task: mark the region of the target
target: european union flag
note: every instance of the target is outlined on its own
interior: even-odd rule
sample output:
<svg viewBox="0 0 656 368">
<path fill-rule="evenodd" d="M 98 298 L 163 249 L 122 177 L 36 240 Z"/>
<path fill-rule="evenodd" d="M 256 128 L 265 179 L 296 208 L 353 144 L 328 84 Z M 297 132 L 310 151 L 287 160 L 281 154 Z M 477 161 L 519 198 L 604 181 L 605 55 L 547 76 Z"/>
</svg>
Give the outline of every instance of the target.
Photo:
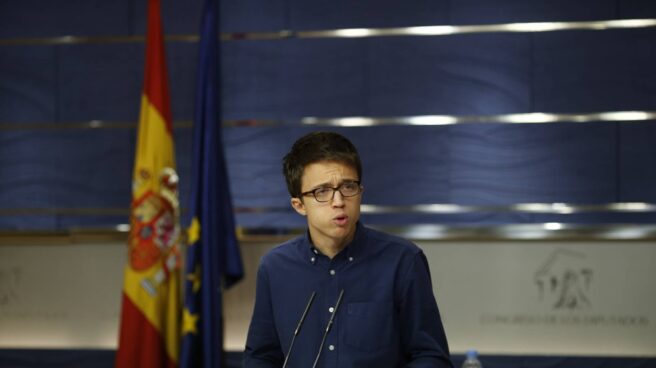
<svg viewBox="0 0 656 368">
<path fill-rule="evenodd" d="M 192 188 L 190 210 L 193 217 L 189 231 L 189 245 L 187 249 L 185 291 L 182 325 L 182 346 L 180 360 L 180 368 L 191 367 L 216 368 L 221 367 L 223 348 L 222 305 L 222 288 L 231 286 L 243 277 L 243 267 L 235 232 L 232 205 L 222 144 L 221 123 L 219 107 L 220 77 L 218 30 L 218 0 L 205 0 L 202 18 L 194 120 L 193 165 Z"/>
</svg>

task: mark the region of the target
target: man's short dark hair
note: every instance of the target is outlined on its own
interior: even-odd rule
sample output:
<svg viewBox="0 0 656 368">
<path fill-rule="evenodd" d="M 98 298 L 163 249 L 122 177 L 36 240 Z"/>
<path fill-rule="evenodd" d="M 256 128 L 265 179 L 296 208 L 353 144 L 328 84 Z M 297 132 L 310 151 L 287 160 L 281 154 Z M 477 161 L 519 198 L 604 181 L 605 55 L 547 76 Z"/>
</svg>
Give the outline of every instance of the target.
<svg viewBox="0 0 656 368">
<path fill-rule="evenodd" d="M 313 163 L 321 161 L 334 161 L 343 163 L 355 169 L 358 175 L 358 180 L 362 181 L 362 167 L 359 155 L 354 145 L 345 137 L 337 133 L 321 131 L 307 134 L 298 139 L 293 145 L 290 151 L 283 159 L 283 172 L 290 195 L 297 198 L 301 198 L 301 180 L 306 166 Z"/>
</svg>

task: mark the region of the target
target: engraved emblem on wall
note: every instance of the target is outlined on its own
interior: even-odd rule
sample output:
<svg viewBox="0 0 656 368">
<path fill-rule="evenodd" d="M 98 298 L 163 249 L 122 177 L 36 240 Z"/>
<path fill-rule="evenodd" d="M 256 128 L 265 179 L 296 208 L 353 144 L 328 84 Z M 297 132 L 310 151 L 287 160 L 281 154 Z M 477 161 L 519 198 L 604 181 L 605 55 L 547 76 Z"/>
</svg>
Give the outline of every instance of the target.
<svg viewBox="0 0 656 368">
<path fill-rule="evenodd" d="M 539 300 L 549 305 L 556 310 L 583 310 L 590 309 L 592 306 L 590 291 L 593 281 L 594 272 L 592 268 L 586 261 L 586 254 L 570 250 L 560 249 L 556 249 L 535 273 L 534 278 L 536 286 L 538 290 Z"/>
</svg>

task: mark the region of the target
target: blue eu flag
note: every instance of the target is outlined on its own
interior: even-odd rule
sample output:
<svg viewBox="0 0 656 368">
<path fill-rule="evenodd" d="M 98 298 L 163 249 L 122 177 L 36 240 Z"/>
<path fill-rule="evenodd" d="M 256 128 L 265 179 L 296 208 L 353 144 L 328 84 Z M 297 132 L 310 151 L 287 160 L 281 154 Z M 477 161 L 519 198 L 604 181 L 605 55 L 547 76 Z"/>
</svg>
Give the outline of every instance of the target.
<svg viewBox="0 0 656 368">
<path fill-rule="evenodd" d="M 205 0 L 202 18 L 194 120 L 193 165 L 192 189 L 190 209 L 192 220 L 189 232 L 185 274 L 185 291 L 182 324 L 182 342 L 179 367 L 219 368 L 222 364 L 223 344 L 222 307 L 222 287 L 229 287 L 243 277 L 243 267 L 236 237 L 229 185 L 222 144 L 220 105 L 220 74 L 218 28 L 218 0 Z"/>
</svg>

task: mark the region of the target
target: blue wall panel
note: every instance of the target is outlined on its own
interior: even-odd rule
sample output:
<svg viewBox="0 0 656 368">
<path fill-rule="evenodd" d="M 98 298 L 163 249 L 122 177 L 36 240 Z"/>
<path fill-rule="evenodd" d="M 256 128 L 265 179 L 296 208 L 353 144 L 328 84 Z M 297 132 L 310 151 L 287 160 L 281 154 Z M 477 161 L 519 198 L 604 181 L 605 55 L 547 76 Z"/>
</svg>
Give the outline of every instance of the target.
<svg viewBox="0 0 656 368">
<path fill-rule="evenodd" d="M 47 47 L 39 46 L 5 46 L 0 48 L 0 121 L 9 122 L 42 122 L 53 121 L 56 116 L 56 101 L 57 81 L 55 48 L 51 46 Z"/>
<path fill-rule="evenodd" d="M 652 28 L 605 31 L 568 31 L 533 34 L 478 34 L 432 37 L 389 37 L 354 39 L 300 39 L 222 42 L 223 119 L 268 119 L 285 122 L 285 126 L 229 128 L 225 130 L 226 153 L 235 207 L 283 207 L 280 213 L 239 213 L 240 225 L 272 227 L 302 225 L 303 219 L 288 209 L 288 199 L 279 163 L 296 137 L 319 128 L 296 125 L 300 117 L 389 116 L 436 114 L 479 115 L 527 112 L 593 112 L 615 110 L 655 110 L 656 93 L 656 30 Z M 616 201 L 656 201 L 654 130 L 649 124 L 592 124 L 506 125 L 480 124 L 428 127 L 330 128 L 350 136 L 360 149 L 365 165 L 365 203 L 384 205 L 443 203 L 499 205 L 523 202 L 606 203 Z M 137 122 L 143 79 L 144 43 L 0 46 L 0 123 L 22 122 L 28 130 L 0 130 L 0 207 L 5 208 L 128 208 L 135 132 L 129 129 L 72 130 L 29 130 L 29 123 L 60 123 L 96 120 Z M 224 31 L 263 31 L 448 24 L 472 24 L 537 21 L 573 21 L 656 16 L 656 2 L 643 0 L 519 1 L 448 0 L 372 1 L 225 0 L 221 7 Z M 0 38 L 75 35 L 123 35 L 144 33 L 146 1 L 127 0 L 111 3 L 71 1 L 38 3 L 29 0 L 17 3 L 0 2 Z M 176 121 L 193 119 L 197 43 L 167 42 L 167 49 L 173 117 Z M 562 216 L 496 213 L 453 216 L 396 215 L 366 216 L 366 222 L 395 224 L 429 221 L 472 224 L 563 220 Z M 127 221 L 126 215 L 80 216 L 65 214 L 55 217 L 2 216 L 0 226 L 54 228 L 103 225 Z M 164 27 L 168 34 L 196 34 L 202 1 L 185 2 L 162 0 Z M 181 201 L 187 205 L 191 169 L 191 128 L 175 129 Z M 650 216 L 589 214 L 566 217 L 569 222 L 649 221 Z"/>
<path fill-rule="evenodd" d="M 55 197 L 57 206 L 64 208 L 81 207 L 93 207 L 97 208 L 108 207 L 121 208 L 129 205 L 132 173 L 132 168 L 134 157 L 135 131 L 126 129 L 103 130 L 99 129 L 88 129 L 86 130 L 59 130 L 43 134 L 52 143 L 54 148 L 51 154 L 56 163 L 56 169 L 50 179 L 52 185 L 50 189 Z"/>
<path fill-rule="evenodd" d="M 143 83 L 144 44 L 140 43 L 123 43 L 125 44 L 105 45 L 92 44 L 86 45 L 60 46 L 59 79 L 60 121 L 81 121 L 97 119 L 115 121 L 136 121 L 138 117 L 139 107 Z M 197 43 L 167 43 L 166 48 L 172 111 L 174 120 L 190 120 L 192 116 L 195 82 L 195 71 L 197 59 Z"/>
<path fill-rule="evenodd" d="M 427 203 L 453 203 L 479 205 L 499 205 L 526 202 L 545 202 L 602 203 L 624 200 L 636 201 L 653 199 L 654 191 L 648 187 L 656 178 L 639 163 L 653 160 L 656 155 L 652 148 L 655 130 L 648 125 L 623 126 L 622 138 L 633 143 L 624 150 L 622 165 L 617 162 L 617 124 L 582 125 L 578 124 L 548 125 L 511 126 L 498 124 L 437 127 L 393 127 L 333 129 L 349 136 L 359 148 L 364 164 L 364 203 L 386 205 L 407 205 Z M 0 182 L 3 208 L 127 208 L 130 196 L 129 186 L 133 160 L 134 130 L 62 130 L 46 132 L 3 132 L 0 165 L 3 169 Z M 314 129 L 309 127 L 244 128 L 226 128 L 225 141 L 235 207 L 287 207 L 287 212 L 263 214 L 239 214 L 238 221 L 243 226 L 295 226 L 301 221 L 288 207 L 288 197 L 281 171 L 281 160 L 294 139 Z M 484 223 L 529 222 L 539 219 L 558 221 L 558 216 L 492 213 L 454 216 L 397 215 L 393 216 L 366 216 L 367 221 L 383 224 L 435 221 L 447 223 Z M 175 129 L 178 170 L 181 177 L 181 202 L 186 207 L 189 191 L 191 129 Z M 38 226 L 44 228 L 79 225 L 93 226 L 108 225 L 127 217 L 119 215 L 89 218 L 64 215 L 49 222 L 24 222 L 23 226 Z M 577 216 L 584 222 L 608 221 L 613 216 L 592 214 Z M 3 219 L 3 226 L 17 226 L 14 222 Z M 631 222 L 642 221 L 638 213 Z M 623 169 L 622 175 L 615 175 L 618 168 Z M 614 216 L 626 220 L 626 216 Z"/>
<path fill-rule="evenodd" d="M 364 113 L 363 108 L 366 96 L 366 68 L 362 40 L 344 40 L 324 39 L 322 40 L 295 40 L 279 45 L 285 51 L 285 58 L 281 83 L 281 92 L 276 109 L 279 116 L 342 116 Z"/>
<path fill-rule="evenodd" d="M 386 0 L 361 0 L 356 2 L 349 0 L 317 1 L 289 0 L 291 4 L 290 8 L 291 28 L 295 30 L 309 30 L 341 28 L 380 27 L 397 27 L 421 25 L 448 24 L 449 0 L 408 0 L 404 1 Z"/>
<path fill-rule="evenodd" d="M 287 207 L 289 203 L 289 198 L 282 173 L 282 159 L 297 136 L 307 130 L 297 127 L 247 127 L 245 128 L 229 128 L 224 131 L 224 141 L 233 197 L 235 206 L 252 207 Z"/>
<path fill-rule="evenodd" d="M 129 33 L 129 18 L 130 12 L 128 0 L 109 1 L 99 0 L 63 0 L 53 1 L 31 0 L 12 1 L 2 0 L 0 4 L 0 38 L 21 37 L 48 37 L 70 35 L 94 36 L 99 35 L 124 35 Z"/>
<path fill-rule="evenodd" d="M 273 112 L 277 112 L 276 107 L 279 103 L 275 100 L 281 95 L 284 54 L 283 49 L 280 44 L 266 42 L 254 41 L 252 42 L 230 42 L 222 44 L 222 90 L 223 114 L 226 119 L 271 118 Z"/>
<path fill-rule="evenodd" d="M 362 113 L 365 97 L 363 68 L 364 64 L 362 47 L 360 41 L 344 40 L 289 40 L 274 42 L 251 41 L 225 43 L 223 49 L 223 97 L 225 119 L 273 118 L 278 119 L 311 115 L 332 116 L 348 115 Z"/>
<path fill-rule="evenodd" d="M 652 0 L 616 0 L 619 12 L 619 17 L 631 19 L 652 18 L 656 17 L 656 2 Z"/>
<path fill-rule="evenodd" d="M 24 216 L 18 218 L 0 217 L 1 227 L 19 228 L 24 227 L 54 230 L 78 226 L 104 226 L 128 222 L 127 213 L 131 199 L 131 185 L 136 131 L 131 129 L 59 129 L 53 130 L 18 131 L 0 131 L 0 209 L 58 209 L 62 211 L 59 216 L 39 217 L 35 223 Z M 181 178 L 180 187 L 182 205 L 186 208 L 189 197 L 191 170 L 191 129 L 175 129 L 175 134 L 177 170 Z M 105 216 L 72 214 L 67 210 L 77 208 L 120 210 L 118 214 Z M 123 208 L 126 214 L 120 214 Z"/>
<path fill-rule="evenodd" d="M 621 0 L 529 0 L 452 0 L 450 4 L 451 19 L 453 24 L 481 24 L 523 22 L 568 21 L 580 21 L 614 19 L 616 15 L 616 2 Z"/>
<path fill-rule="evenodd" d="M 366 189 L 363 199 L 365 203 L 384 205 L 406 205 L 428 203 L 450 203 L 450 176 L 448 160 L 449 129 L 442 127 L 398 127 L 355 128 L 339 132 L 350 138 L 358 148 L 363 161 L 363 183 Z"/>
<path fill-rule="evenodd" d="M 285 29 L 290 29 L 289 20 L 289 0 L 225 0 L 220 2 L 220 24 L 222 31 L 228 32 L 261 31 L 277 31 Z"/>
<path fill-rule="evenodd" d="M 0 131 L 0 208 L 4 210 L 15 209 L 56 208 L 57 204 L 53 189 L 59 184 L 52 179 L 57 175 L 58 170 L 55 156 L 58 149 L 58 144 L 47 136 L 34 131 Z M 53 215 L 44 216 L 22 215 L 0 216 L 0 227 L 5 229 L 10 228 L 18 229 L 23 228 L 30 228 L 53 229 L 56 223 L 56 219 Z"/>
<path fill-rule="evenodd" d="M 534 58 L 534 111 L 561 112 L 580 112 L 626 110 L 654 110 L 656 98 L 656 69 L 653 64 L 656 59 L 656 29 L 650 29 L 620 30 L 597 32 L 582 31 L 576 32 L 552 32 L 535 35 Z"/>
<path fill-rule="evenodd" d="M 86 121 L 96 119 L 106 120 L 131 121 L 138 119 L 139 107 L 143 82 L 144 54 L 144 45 L 140 43 L 129 44 L 92 44 L 60 46 L 59 69 L 59 121 Z"/>
<path fill-rule="evenodd" d="M 329 129 L 346 135 L 358 146 L 364 165 L 365 202 L 370 204 L 391 205 L 405 205 L 435 203 L 453 203 L 479 205 L 500 205 L 525 202 L 548 202 L 603 203 L 617 200 L 618 179 L 616 175 L 617 163 L 616 124 L 600 124 L 585 126 L 579 124 L 510 126 L 501 124 L 482 125 L 478 124 L 440 127 L 390 127 Z M 288 197 L 281 172 L 281 160 L 295 139 L 314 128 L 278 127 L 274 128 L 232 128 L 227 130 L 226 141 L 233 192 L 237 206 L 288 206 Z"/>
<path fill-rule="evenodd" d="M 56 207 L 56 202 L 52 189 L 55 184 L 52 179 L 57 174 L 58 170 L 56 163 L 56 153 L 59 148 L 58 143 L 49 136 L 32 131 L 0 131 L 0 207 L 5 208 L 21 208 Z"/>
<path fill-rule="evenodd" d="M 436 114 L 454 114 L 463 115 L 494 114 L 529 111 L 530 105 L 530 45 L 526 35 L 484 35 L 478 34 L 447 37 L 381 38 L 370 40 L 370 52 L 367 66 L 370 72 L 367 94 L 370 112 L 374 116 L 386 116 Z"/>
<path fill-rule="evenodd" d="M 550 125 L 527 125 L 515 126 L 502 124 L 485 126 L 466 125 L 452 127 L 448 144 L 448 155 L 446 159 L 450 166 L 449 182 L 451 187 L 451 199 L 453 203 L 476 204 L 505 204 L 534 202 L 603 203 L 616 201 L 617 176 L 616 169 L 616 124 L 599 123 L 592 125 L 568 124 Z"/>
<path fill-rule="evenodd" d="M 380 1 L 367 0 L 354 2 L 346 0 L 328 2 L 322 1 L 280 0 L 224 0 L 221 4 L 222 31 L 275 31 L 283 29 L 305 30 L 312 29 L 370 27 L 393 27 L 419 25 L 474 24 L 545 21 L 579 21 L 624 18 L 646 18 L 656 16 L 656 6 L 652 0 L 535 0 L 530 2 L 518 0 L 414 0 L 402 2 L 388 0 Z M 114 35 L 143 34 L 145 29 L 145 16 L 146 2 L 133 0 L 105 1 L 93 0 L 89 1 L 67 0 L 52 2 L 33 0 L 25 0 L 18 2 L 0 1 L 0 37 L 45 37 L 69 35 Z M 162 13 L 166 34 L 192 34 L 198 31 L 202 1 L 188 1 L 162 0 Z"/>
<path fill-rule="evenodd" d="M 621 181 L 620 191 L 621 201 L 631 202 L 642 201 L 656 203 L 656 127 L 653 122 L 649 123 L 636 123 L 622 124 L 619 133 L 619 139 L 621 150 L 619 154 L 621 165 L 621 170 L 619 174 Z"/>
</svg>

